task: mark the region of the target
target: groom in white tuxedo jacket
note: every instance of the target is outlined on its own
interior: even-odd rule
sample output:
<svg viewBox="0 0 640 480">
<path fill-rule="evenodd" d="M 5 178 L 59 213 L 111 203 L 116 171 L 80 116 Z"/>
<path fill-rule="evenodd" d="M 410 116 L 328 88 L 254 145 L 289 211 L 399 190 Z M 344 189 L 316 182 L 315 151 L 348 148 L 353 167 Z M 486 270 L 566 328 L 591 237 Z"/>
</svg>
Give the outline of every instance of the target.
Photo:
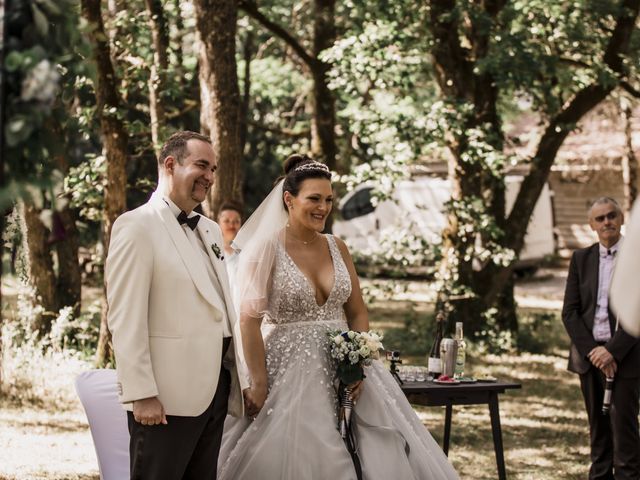
<svg viewBox="0 0 640 480">
<path fill-rule="evenodd" d="M 120 399 L 129 413 L 131 479 L 215 479 L 225 414 L 243 415 L 242 390 L 247 387 L 244 375 L 238 375 L 238 354 L 232 338 L 236 323 L 224 259 L 223 239 L 218 224 L 192 211 L 204 199 L 212 185 L 217 164 L 210 139 L 194 132 L 178 132 L 167 140 L 159 156 L 159 185 L 148 203 L 119 217 L 113 225 L 106 266 L 108 323 L 113 339 Z"/>
</svg>

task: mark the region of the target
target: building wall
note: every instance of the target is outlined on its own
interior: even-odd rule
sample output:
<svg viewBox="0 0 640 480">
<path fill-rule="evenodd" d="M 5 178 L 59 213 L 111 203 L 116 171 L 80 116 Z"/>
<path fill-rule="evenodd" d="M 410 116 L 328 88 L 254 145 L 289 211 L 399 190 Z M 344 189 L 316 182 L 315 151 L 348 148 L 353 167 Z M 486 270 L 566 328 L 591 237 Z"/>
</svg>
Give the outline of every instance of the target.
<svg viewBox="0 0 640 480">
<path fill-rule="evenodd" d="M 624 209 L 624 196 L 622 174 L 619 168 L 605 168 L 589 167 L 582 169 L 573 167 L 569 169 L 555 169 L 550 173 L 549 182 L 553 195 L 555 222 L 555 233 L 557 237 L 557 247 L 561 255 L 569 253 L 575 249 L 586 247 L 597 241 L 597 236 L 590 229 L 587 218 L 589 205 L 600 196 L 609 196 L 615 198 Z"/>
</svg>

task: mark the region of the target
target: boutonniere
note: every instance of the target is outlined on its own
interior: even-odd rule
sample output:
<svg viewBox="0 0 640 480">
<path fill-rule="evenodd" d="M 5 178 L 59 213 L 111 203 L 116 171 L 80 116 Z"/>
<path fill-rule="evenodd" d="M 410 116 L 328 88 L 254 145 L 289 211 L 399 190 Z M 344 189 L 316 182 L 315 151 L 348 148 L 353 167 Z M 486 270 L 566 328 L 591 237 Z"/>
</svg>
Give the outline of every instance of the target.
<svg viewBox="0 0 640 480">
<path fill-rule="evenodd" d="M 224 260 L 224 255 L 221 254 L 221 250 L 219 246 L 215 243 L 211 243 L 211 248 L 213 252 L 218 259 L 222 261 Z"/>
</svg>

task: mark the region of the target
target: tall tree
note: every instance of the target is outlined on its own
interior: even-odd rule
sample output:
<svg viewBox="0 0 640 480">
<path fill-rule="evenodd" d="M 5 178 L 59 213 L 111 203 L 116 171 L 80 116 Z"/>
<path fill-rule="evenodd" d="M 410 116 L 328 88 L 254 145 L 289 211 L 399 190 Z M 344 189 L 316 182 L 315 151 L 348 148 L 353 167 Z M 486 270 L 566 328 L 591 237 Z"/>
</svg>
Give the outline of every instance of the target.
<svg viewBox="0 0 640 480">
<path fill-rule="evenodd" d="M 622 162 L 622 169 L 625 197 L 625 203 L 624 208 L 626 214 L 629 214 L 638 194 L 638 160 L 635 153 L 632 138 L 633 103 L 626 96 L 620 96 L 620 108 L 624 121 L 625 144 Z"/>
<path fill-rule="evenodd" d="M 34 304 L 42 306 L 44 312 L 38 316 L 31 328 L 41 333 L 47 333 L 51 328 L 51 322 L 56 317 L 59 307 L 56 296 L 56 279 L 53 267 L 53 263 L 47 243 L 48 231 L 40 217 L 41 210 L 30 200 L 20 202 L 20 217 L 23 224 L 21 228 L 23 235 L 23 251 L 26 256 L 27 275 L 35 293 Z"/>
<path fill-rule="evenodd" d="M 236 0 L 195 0 L 194 4 L 197 18 L 197 27 L 201 41 L 199 71 L 201 98 L 201 129 L 211 136 L 218 164 L 216 183 L 208 203 L 208 214 L 213 216 L 224 201 L 234 201 L 242 204 L 242 155 L 240 126 L 241 108 L 236 59 L 236 39 L 238 6 Z"/>
<path fill-rule="evenodd" d="M 338 151 L 335 131 L 336 125 L 335 96 L 328 86 L 329 82 L 328 75 L 330 65 L 320 58 L 320 53 L 332 46 L 336 38 L 335 15 L 335 0 L 313 0 L 313 29 L 312 48 L 309 52 L 303 45 L 302 41 L 284 27 L 269 18 L 261 11 L 253 0 L 239 0 L 240 8 L 274 35 L 284 41 L 304 64 L 313 82 L 312 103 L 313 107 L 311 135 L 311 144 L 314 157 L 324 162 L 333 170 L 338 169 L 337 160 Z"/>
<path fill-rule="evenodd" d="M 66 306 L 72 306 L 75 318 L 79 317 L 81 304 L 81 274 L 78 256 L 78 234 L 75 222 L 75 214 L 66 204 L 47 209 L 39 208 L 33 198 L 25 198 L 19 202 L 19 213 L 23 243 L 28 282 L 34 290 L 35 295 L 32 299 L 33 305 L 42 307 L 42 313 L 35 318 L 32 328 L 41 334 L 45 334 L 50 331 L 52 321 L 56 319 L 59 309 Z M 46 224 L 42 218 L 44 214 L 49 214 L 49 220 Z M 57 259 L 57 268 L 54 268 L 54 255 Z"/>
<path fill-rule="evenodd" d="M 63 300 L 58 289 L 60 278 L 79 271 L 76 251 L 75 262 L 70 271 L 54 272 L 50 230 L 41 219 L 48 214 L 56 218 L 54 188 L 60 183 L 59 166 L 60 151 L 74 148 L 68 137 L 69 112 L 63 93 L 65 87 L 74 76 L 79 59 L 72 50 L 79 46 L 76 7 L 68 0 L 61 0 L 55 4 L 44 2 L 9 2 L 3 5 L 3 46 L 10 48 L 1 64 L 3 90 L 1 98 L 2 138 L 1 152 L 2 162 L 2 178 L 9 173 L 12 185 L 8 196 L 3 184 L 2 211 L 7 207 L 7 201 L 18 201 L 16 197 L 23 197 L 20 202 L 24 249 L 30 281 L 36 292 L 34 302 L 39 302 L 45 311 L 35 322 L 34 328 L 44 333 L 48 330 Z M 69 300 L 71 304 L 79 306 L 79 291 L 77 297 Z M 29 192 L 26 186 L 30 184 L 36 187 Z"/>
<path fill-rule="evenodd" d="M 111 58 L 110 48 L 102 17 L 100 0 L 81 0 L 81 11 L 90 28 L 94 59 L 96 66 L 95 91 L 97 107 L 96 111 L 100 122 L 102 143 L 107 165 L 102 233 L 105 252 L 107 251 L 113 222 L 126 208 L 126 173 L 125 169 L 127 158 L 127 134 L 121 116 L 121 102 L 118 92 L 118 86 Z M 112 355 L 109 332 L 107 325 L 107 306 L 105 293 L 103 304 L 100 332 L 96 361 L 99 364 L 104 364 Z"/>
<path fill-rule="evenodd" d="M 80 315 L 82 279 L 79 257 L 79 234 L 76 224 L 76 212 L 66 205 L 54 214 L 52 226 L 53 230 L 50 236 L 49 244 L 55 244 L 55 250 L 58 261 L 58 269 L 56 285 L 56 295 L 60 306 L 72 306 L 76 318 Z"/>
<path fill-rule="evenodd" d="M 4 140 L 5 110 L 4 106 L 5 102 L 5 90 L 4 69 L 0 67 L 0 189 L 3 189 L 5 185 L 5 178 L 4 171 L 5 167 L 3 154 L 5 145 Z M 0 65 L 4 65 L 5 57 L 5 27 L 6 15 L 5 2 L 0 0 Z M 2 362 L 3 356 L 3 338 L 2 334 L 3 328 L 3 318 L 0 316 L 0 387 L 2 386 L 3 378 L 2 374 L 3 368 Z M 2 300 L 2 288 L 3 262 L 0 261 L 0 305 L 3 305 Z M 5 224 L 5 216 L 3 213 L 0 217 L 0 234 L 4 234 Z"/>
<path fill-rule="evenodd" d="M 169 64 L 168 56 L 169 48 L 169 38 L 167 24 L 161 0 L 145 0 L 152 35 L 153 51 L 153 60 L 149 80 L 149 95 L 151 126 L 151 135 L 155 150 L 158 151 L 164 139 L 162 132 L 165 128 L 166 116 L 165 110 L 161 96 L 162 92 L 166 90 L 166 77 Z"/>
<path fill-rule="evenodd" d="M 529 220 L 558 151 L 566 137 L 585 114 L 609 95 L 629 74 L 627 56 L 638 13 L 640 0 L 580 4 L 582 17 L 567 13 L 576 6 L 537 1 L 526 4 L 511 4 L 505 0 L 491 0 L 467 3 L 453 0 L 433 0 L 430 7 L 431 50 L 444 104 L 455 109 L 446 143 L 451 155 L 449 174 L 454 186 L 448 226 L 444 238 L 448 272 L 457 285 L 459 296 L 455 302 L 454 316 L 468 322 L 474 332 L 486 322 L 477 312 L 494 312 L 495 321 L 504 327 L 513 328 L 515 317 L 513 306 L 500 301 L 513 299 L 512 292 L 507 291 L 514 267 L 514 261 L 505 261 L 510 252 L 517 254 L 521 251 Z M 505 215 L 504 196 L 504 170 L 507 160 L 503 153 L 504 137 L 501 118 L 498 112 L 500 96 L 523 90 L 528 86 L 537 108 L 544 112 L 547 121 L 510 214 Z M 531 31 L 547 38 L 527 38 L 522 29 L 526 16 L 537 25 Z M 492 259 L 480 260 L 475 253 L 479 242 L 494 250 Z M 566 32 L 559 41 L 554 41 L 549 32 Z M 596 37 L 586 52 L 581 42 Z M 492 228 L 478 229 L 478 221 L 487 223 Z M 573 34 L 576 45 L 566 44 Z M 559 25 L 560 19 L 568 19 L 566 25 Z"/>
</svg>

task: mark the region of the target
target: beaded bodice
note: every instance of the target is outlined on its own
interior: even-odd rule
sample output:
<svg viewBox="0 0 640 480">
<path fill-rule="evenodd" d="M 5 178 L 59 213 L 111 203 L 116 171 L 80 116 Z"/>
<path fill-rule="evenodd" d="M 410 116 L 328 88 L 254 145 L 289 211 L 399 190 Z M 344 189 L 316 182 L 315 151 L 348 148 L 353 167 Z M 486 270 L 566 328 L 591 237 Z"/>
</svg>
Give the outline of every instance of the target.
<svg viewBox="0 0 640 480">
<path fill-rule="evenodd" d="M 264 321 L 266 363 L 270 389 L 288 381 L 288 376 L 305 375 L 316 375 L 318 383 L 323 386 L 327 399 L 334 403 L 336 397 L 332 384 L 335 372 L 335 366 L 330 354 L 327 333 L 334 330 L 344 331 L 348 328 L 343 306 L 352 292 L 349 274 L 334 238 L 330 235 L 326 235 L 334 268 L 334 285 L 324 305 L 317 304 L 313 287 L 288 254 L 280 243 L 276 249 L 275 267 L 270 291 L 269 314 Z"/>
<path fill-rule="evenodd" d="M 300 322 L 329 321 L 345 320 L 343 306 L 351 293 L 351 284 L 349 274 L 340 252 L 333 236 L 326 235 L 334 269 L 334 283 L 326 302 L 322 305 L 317 304 L 313 287 L 288 254 L 282 244 L 278 243 L 269 307 L 272 317 L 267 319 L 268 323 L 279 324 Z"/>
</svg>

